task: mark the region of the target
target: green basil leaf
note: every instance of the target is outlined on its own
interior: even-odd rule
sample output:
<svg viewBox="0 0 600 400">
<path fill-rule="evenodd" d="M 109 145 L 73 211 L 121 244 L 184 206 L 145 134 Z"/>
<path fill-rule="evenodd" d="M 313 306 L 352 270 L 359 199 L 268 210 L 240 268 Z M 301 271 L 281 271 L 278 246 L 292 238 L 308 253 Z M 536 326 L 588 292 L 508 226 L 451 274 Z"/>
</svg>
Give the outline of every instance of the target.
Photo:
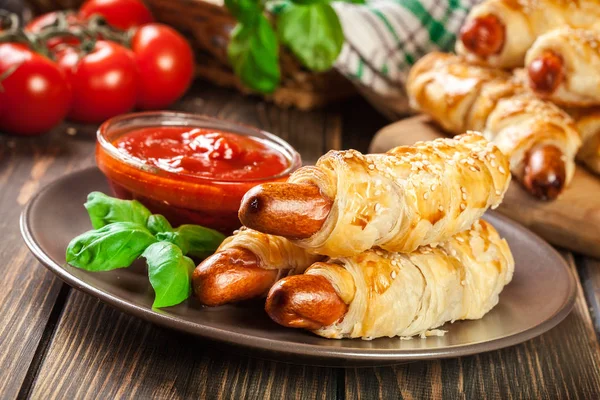
<svg viewBox="0 0 600 400">
<path fill-rule="evenodd" d="M 251 24 L 238 24 L 233 30 L 228 48 L 228 57 L 235 73 L 245 85 L 254 90 L 264 93 L 273 92 L 278 86 L 280 79 L 280 73 L 278 55 L 279 48 L 277 37 L 268 20 L 262 14 L 257 16 L 256 21 Z"/>
<path fill-rule="evenodd" d="M 309 5 L 319 3 L 323 3 L 328 1 L 326 0 L 291 0 L 291 3 L 301 5 Z"/>
<path fill-rule="evenodd" d="M 187 241 L 181 233 L 177 232 L 160 232 L 155 235 L 158 240 L 172 243 L 178 246 L 182 251 L 184 255 L 188 254 L 189 250 L 189 246 Z"/>
<path fill-rule="evenodd" d="M 240 22 L 244 24 L 251 25 L 255 23 L 257 19 L 262 13 L 258 0 L 225 0 L 225 5 L 231 14 Z"/>
<path fill-rule="evenodd" d="M 277 15 L 280 14 L 293 4 L 306 5 L 318 3 L 330 3 L 330 4 L 339 2 L 355 4 L 366 4 L 366 0 L 270 0 L 265 4 L 265 8 L 269 14 Z"/>
<path fill-rule="evenodd" d="M 100 192 L 93 192 L 88 195 L 86 203 L 84 205 L 88 212 L 93 228 L 98 229 L 115 222 L 132 222 L 144 225 L 151 214 L 149 210 L 136 200 L 123 200 L 114 198 L 106 195 Z"/>
<path fill-rule="evenodd" d="M 211 229 L 196 225 L 182 225 L 176 229 L 176 232 L 180 234 L 185 240 L 188 246 L 188 252 L 185 254 L 201 259 L 205 258 L 214 253 L 225 238 L 225 236 L 219 232 Z"/>
<path fill-rule="evenodd" d="M 127 267 L 144 252 L 146 248 L 157 240 L 143 225 L 131 222 L 116 222 L 95 230 L 89 231 L 73 239 L 69 244 L 66 251 L 66 262 L 73 266 L 90 271 L 105 271 Z"/>
<path fill-rule="evenodd" d="M 149 279 L 151 284 L 155 292 L 155 298 L 153 306 L 157 308 L 173 306 L 180 303 L 188 298 L 191 293 L 191 275 L 195 267 L 194 262 L 189 258 L 184 256 L 180 248 L 171 243 L 165 242 L 158 242 L 148 247 L 141 256 L 147 260 Z"/>
<path fill-rule="evenodd" d="M 151 233 L 155 235 L 161 232 L 172 232 L 173 228 L 169 222 L 163 215 L 158 214 L 154 214 L 149 217 L 147 221 L 146 226 Z"/>
<path fill-rule="evenodd" d="M 266 7 L 267 12 L 273 15 L 277 15 L 281 13 L 287 9 L 292 3 L 291 1 L 287 0 L 276 0 L 274 1 L 270 1 L 265 4 L 265 9 Z"/>
<path fill-rule="evenodd" d="M 338 17 L 329 3 L 318 3 L 309 5 L 292 5 L 279 15 L 277 21 L 278 35 L 283 44 L 289 48 L 304 66 L 314 71 L 325 71 L 331 68 L 341 51 L 344 41 L 344 34 Z"/>
</svg>

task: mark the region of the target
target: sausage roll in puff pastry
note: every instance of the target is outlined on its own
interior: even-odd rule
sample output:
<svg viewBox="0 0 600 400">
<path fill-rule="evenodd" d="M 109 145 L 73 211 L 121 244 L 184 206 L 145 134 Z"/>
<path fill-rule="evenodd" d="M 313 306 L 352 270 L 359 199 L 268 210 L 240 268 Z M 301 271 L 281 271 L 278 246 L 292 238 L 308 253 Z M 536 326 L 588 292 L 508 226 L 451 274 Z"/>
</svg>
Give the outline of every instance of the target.
<svg viewBox="0 0 600 400">
<path fill-rule="evenodd" d="M 574 158 L 582 142 L 572 119 L 555 105 L 537 98 L 523 86 L 520 79 L 511 76 L 504 72 L 470 64 L 462 57 L 441 53 L 430 53 L 415 64 L 408 77 L 407 90 L 413 107 L 429 115 L 446 130 L 452 133 L 458 133 L 468 130 L 481 130 L 486 138 L 498 146 L 510 158 L 510 169 L 518 180 L 524 184 L 527 190 L 535 196 L 544 199 L 553 199 L 569 184 L 574 172 Z"/>
<path fill-rule="evenodd" d="M 600 31 L 566 28 L 560 28 L 540 36 L 526 54 L 527 79 L 530 88 L 540 97 L 551 101 L 562 106 L 575 107 L 587 107 L 600 104 Z"/>
<path fill-rule="evenodd" d="M 275 321 L 285 326 L 306 328 L 321 336 L 328 338 L 357 338 L 368 339 L 399 336 L 403 337 L 440 335 L 444 332 L 435 329 L 450 321 L 481 318 L 498 303 L 500 291 L 513 279 L 514 260 L 506 242 L 489 223 L 481 220 L 474 223 L 472 227 L 436 247 L 422 247 L 409 254 L 391 253 L 380 250 L 370 250 L 357 256 L 346 258 L 337 258 L 314 264 L 303 275 L 285 278 L 274 285 L 267 296 L 266 310 Z M 321 303 L 330 302 L 326 296 L 336 296 L 339 302 L 345 304 L 346 308 L 318 307 Z M 320 309 L 325 309 L 329 319 L 336 319 L 328 325 L 318 322 L 327 319 L 314 313 Z"/>
<path fill-rule="evenodd" d="M 332 257 L 356 255 L 374 247 L 396 252 L 410 252 L 421 246 L 449 239 L 453 235 L 466 229 L 490 207 L 494 208 L 500 204 L 511 180 L 508 161 L 499 149 L 474 131 L 452 138 L 417 143 L 413 146 L 400 146 L 384 154 L 362 154 L 356 151 L 331 151 L 319 159 L 315 166 L 304 167 L 292 174 L 287 183 L 264 184 L 251 189 L 244 197 L 240 211 L 240 219 L 245 225 L 263 232 L 290 237 L 294 243 L 312 252 Z M 301 197 L 298 193 L 304 187 L 314 187 L 317 195 L 329 200 L 328 212 L 323 220 L 300 238 L 288 234 L 287 224 L 297 225 L 313 211 L 312 198 Z"/>
<path fill-rule="evenodd" d="M 577 128 L 581 136 L 583 142 L 582 146 L 577 154 L 577 160 L 584 164 L 593 172 L 600 174 L 600 108 L 585 108 L 583 109 L 572 109 L 568 110 L 569 114 L 575 119 Z"/>
<path fill-rule="evenodd" d="M 196 297 L 205 305 L 214 306 L 235 302 L 265 295 L 273 283 L 284 276 L 303 273 L 311 264 L 322 259 L 322 256 L 311 254 L 284 238 L 262 233 L 243 227 L 225 240 L 214 254 L 198 265 L 193 274 L 193 286 Z"/>
<path fill-rule="evenodd" d="M 597 28 L 600 20 L 600 2 L 596 0 L 485 0 L 471 10 L 460 32 L 460 40 L 457 41 L 456 50 L 458 54 L 466 56 L 469 61 L 478 63 L 497 68 L 509 68 L 522 67 L 526 53 L 538 36 L 542 35 L 558 27 L 569 26 L 574 28 L 591 29 Z"/>
</svg>

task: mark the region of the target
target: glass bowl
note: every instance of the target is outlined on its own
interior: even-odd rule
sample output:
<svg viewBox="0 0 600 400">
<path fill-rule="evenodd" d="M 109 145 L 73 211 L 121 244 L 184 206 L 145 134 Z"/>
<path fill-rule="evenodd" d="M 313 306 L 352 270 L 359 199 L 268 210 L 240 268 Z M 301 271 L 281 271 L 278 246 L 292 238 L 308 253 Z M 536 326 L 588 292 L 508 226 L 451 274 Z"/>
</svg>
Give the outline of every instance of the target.
<svg viewBox="0 0 600 400">
<path fill-rule="evenodd" d="M 285 181 L 291 173 L 301 166 L 301 157 L 288 143 L 274 135 L 249 126 L 206 116 L 184 113 L 160 111 L 127 114 L 113 118 L 102 124 L 97 133 L 96 161 L 98 166 L 107 178 L 115 196 L 124 199 L 137 199 L 154 213 L 162 214 L 175 226 L 188 223 L 197 224 L 215 229 L 228 234 L 239 227 L 238 210 L 243 195 L 251 188 L 262 183 L 280 181 Z M 143 128 L 170 126 L 211 129 L 259 139 L 264 144 L 283 155 L 288 162 L 288 167 L 276 175 L 263 178 L 228 180 L 168 171 L 133 157 L 120 150 L 114 145 L 115 141 L 132 131 Z"/>
</svg>

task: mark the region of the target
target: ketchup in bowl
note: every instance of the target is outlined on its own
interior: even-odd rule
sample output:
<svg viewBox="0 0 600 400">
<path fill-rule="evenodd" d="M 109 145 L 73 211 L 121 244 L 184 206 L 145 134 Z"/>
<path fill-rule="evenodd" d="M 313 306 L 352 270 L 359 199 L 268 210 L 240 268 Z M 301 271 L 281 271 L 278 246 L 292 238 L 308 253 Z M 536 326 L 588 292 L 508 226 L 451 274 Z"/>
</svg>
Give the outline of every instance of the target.
<svg viewBox="0 0 600 400">
<path fill-rule="evenodd" d="M 213 129 L 181 127 L 170 127 L 142 128 L 131 132 L 112 142 L 122 153 L 165 171 L 192 177 L 202 177 L 220 180 L 264 179 L 281 174 L 290 164 L 288 159 L 280 152 L 258 139 Z"/>
<path fill-rule="evenodd" d="M 120 198 L 139 200 L 153 212 L 162 214 L 175 226 L 187 223 L 200 224 L 228 234 L 240 226 L 237 214 L 242 197 L 250 188 L 261 183 L 284 180 L 301 164 L 299 155 L 290 145 L 273 135 L 242 125 L 207 117 L 190 114 L 167 112 L 150 112 L 124 115 L 107 121 L 99 128 L 96 155 L 97 165 L 106 176 L 115 195 Z"/>
</svg>

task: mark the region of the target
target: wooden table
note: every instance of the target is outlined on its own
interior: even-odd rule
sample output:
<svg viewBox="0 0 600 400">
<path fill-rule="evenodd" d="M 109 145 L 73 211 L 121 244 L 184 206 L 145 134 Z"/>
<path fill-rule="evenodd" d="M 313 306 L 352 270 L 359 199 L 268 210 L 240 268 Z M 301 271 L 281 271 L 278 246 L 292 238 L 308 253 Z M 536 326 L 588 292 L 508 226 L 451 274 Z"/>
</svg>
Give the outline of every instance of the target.
<svg viewBox="0 0 600 400">
<path fill-rule="evenodd" d="M 116 310 L 64 284 L 37 262 L 24 245 L 19 232 L 18 219 L 22 208 L 36 191 L 60 176 L 94 164 L 94 127 L 66 124 L 40 138 L 17 138 L 0 134 L 0 258 L 2 262 L 0 277 L 0 398 L 99 398 L 322 398 L 476 398 L 571 398 L 591 399 L 600 397 L 600 350 L 598 341 L 600 308 L 600 262 L 563 252 L 580 284 L 575 309 L 560 325 L 544 335 L 511 348 L 470 357 L 376 368 L 342 369 L 304 366 L 261 360 L 216 350 L 213 343 L 155 326 Z M 388 122 L 359 99 L 311 113 L 280 109 L 256 99 L 242 97 L 234 92 L 198 83 L 189 95 L 173 108 L 212 115 L 255 125 L 281 136 L 299 150 L 305 161 L 312 162 L 330 148 L 354 148 L 365 151 L 374 132 Z"/>
</svg>

